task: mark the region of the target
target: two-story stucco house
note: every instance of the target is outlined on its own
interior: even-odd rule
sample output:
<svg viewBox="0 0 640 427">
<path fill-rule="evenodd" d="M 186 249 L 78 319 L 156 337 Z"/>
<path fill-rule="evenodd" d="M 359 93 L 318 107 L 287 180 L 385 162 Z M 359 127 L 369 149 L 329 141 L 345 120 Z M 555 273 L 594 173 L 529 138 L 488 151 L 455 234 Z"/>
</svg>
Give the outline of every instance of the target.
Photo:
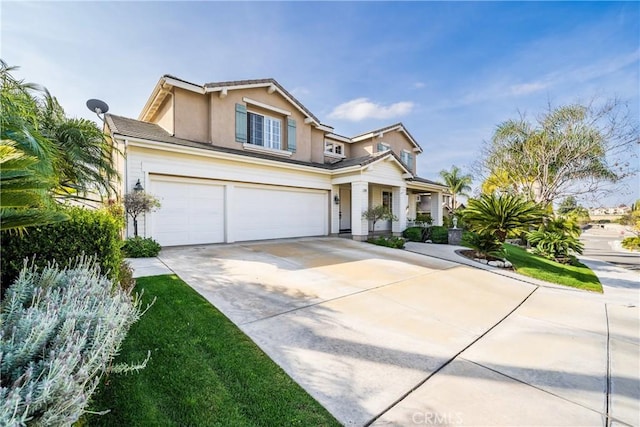
<svg viewBox="0 0 640 427">
<path fill-rule="evenodd" d="M 123 155 L 119 162 L 123 192 L 131 192 L 138 181 L 146 191 L 160 199 L 162 208 L 147 215 L 139 225 L 139 233 L 155 239 L 164 246 L 213 243 L 296 237 L 348 234 L 359 240 L 366 239 L 370 224 L 362 218 L 362 212 L 370 206 L 385 205 L 396 215 L 399 221 L 376 223 L 376 230 L 388 230 L 398 235 L 406 226 L 408 217 L 414 217 L 419 195 L 429 195 L 435 202 L 430 205 L 435 224 L 441 223 L 443 186 L 417 176 L 416 159 L 424 150 L 401 123 L 381 128 L 353 137 L 338 136 L 332 127 L 321 123 L 318 118 L 273 79 L 221 82 L 198 85 L 167 75 L 160 79 L 137 120 L 106 114 L 106 127 Z"/>
</svg>

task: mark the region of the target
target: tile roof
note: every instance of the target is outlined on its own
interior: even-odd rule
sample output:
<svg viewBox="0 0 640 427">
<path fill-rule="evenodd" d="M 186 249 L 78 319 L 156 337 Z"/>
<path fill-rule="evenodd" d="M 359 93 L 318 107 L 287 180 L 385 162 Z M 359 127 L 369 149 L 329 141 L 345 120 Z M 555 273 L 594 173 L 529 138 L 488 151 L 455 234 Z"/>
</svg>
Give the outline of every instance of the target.
<svg viewBox="0 0 640 427">
<path fill-rule="evenodd" d="M 389 154 L 393 155 L 397 158 L 393 152 L 385 152 L 378 155 L 368 156 L 341 160 L 332 164 L 307 162 L 279 157 L 261 153 L 250 152 L 243 150 L 217 146 L 207 143 L 195 141 L 174 137 L 161 127 L 156 124 L 141 121 L 111 114 L 106 114 L 105 119 L 111 131 L 115 134 L 148 140 L 213 151 L 240 155 L 247 157 L 266 159 L 286 163 L 313 167 L 328 170 L 335 170 L 353 166 L 364 166 L 375 161 L 380 158 Z"/>
<path fill-rule="evenodd" d="M 337 162 L 330 164 L 307 162 L 243 150 L 217 146 L 211 144 L 174 137 L 161 127 L 156 124 L 141 121 L 111 114 L 105 114 L 105 120 L 112 133 L 120 135 L 194 148 L 239 155 L 246 157 L 257 158 L 317 168 L 325 170 L 336 170 L 356 166 L 365 166 L 385 157 L 392 156 L 401 164 L 401 160 L 396 153 L 390 150 L 360 157 L 343 159 Z M 418 176 L 407 179 L 410 181 L 444 187 L 444 185 Z"/>
<path fill-rule="evenodd" d="M 435 181 L 430 180 L 416 176 L 415 176 L 412 178 L 408 179 L 408 181 L 414 181 L 416 182 L 429 184 L 433 185 L 437 185 L 443 187 L 447 187 L 443 184 L 439 183 Z"/>
</svg>

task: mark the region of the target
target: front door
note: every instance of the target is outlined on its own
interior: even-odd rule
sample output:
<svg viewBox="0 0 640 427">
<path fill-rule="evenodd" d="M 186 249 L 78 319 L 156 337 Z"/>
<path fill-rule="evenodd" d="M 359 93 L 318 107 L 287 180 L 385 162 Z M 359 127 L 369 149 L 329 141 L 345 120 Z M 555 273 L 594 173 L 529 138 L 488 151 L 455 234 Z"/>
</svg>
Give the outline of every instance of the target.
<svg viewBox="0 0 640 427">
<path fill-rule="evenodd" d="M 383 191 L 382 194 L 382 205 L 391 213 L 393 213 L 393 203 L 392 199 L 393 195 L 391 191 Z M 383 227 L 384 230 L 391 230 L 392 226 L 392 222 L 389 220 L 386 221 L 381 223 L 381 225 L 384 224 Z"/>
<path fill-rule="evenodd" d="M 340 202 L 340 231 L 351 231 L 351 189 L 343 189 L 341 188 L 339 192 Z"/>
</svg>

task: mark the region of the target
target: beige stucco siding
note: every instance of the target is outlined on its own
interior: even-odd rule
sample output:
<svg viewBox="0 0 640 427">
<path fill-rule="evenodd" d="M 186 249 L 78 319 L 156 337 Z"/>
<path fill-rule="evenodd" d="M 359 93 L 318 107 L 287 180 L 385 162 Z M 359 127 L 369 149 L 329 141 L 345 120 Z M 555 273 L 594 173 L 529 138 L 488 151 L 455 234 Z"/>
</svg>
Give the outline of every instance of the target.
<svg viewBox="0 0 640 427">
<path fill-rule="evenodd" d="M 282 148 L 286 150 L 287 134 L 288 129 L 287 122 L 287 117 L 296 121 L 296 137 L 297 147 L 296 152 L 292 154 L 291 159 L 310 162 L 312 158 L 311 147 L 311 125 L 304 123 L 305 116 L 277 92 L 269 94 L 266 88 L 249 88 L 251 89 L 230 90 L 225 97 L 221 98 L 219 92 L 210 93 L 211 112 L 212 110 L 210 128 L 212 141 L 215 145 L 238 149 L 242 148 L 242 144 L 237 142 L 235 138 L 235 104 L 241 104 L 246 105 L 248 111 L 262 114 L 282 120 Z M 289 116 L 270 110 L 259 107 L 243 101 L 244 97 L 292 113 Z"/>
<path fill-rule="evenodd" d="M 152 120 L 152 121 L 160 126 L 170 134 L 174 135 L 175 131 L 174 122 L 174 99 L 172 95 L 168 95 L 156 114 Z"/>
<path fill-rule="evenodd" d="M 325 133 L 319 129 L 311 127 L 310 138 L 311 145 L 310 143 L 311 154 L 310 161 L 317 163 L 324 163 L 324 145 Z"/>
<path fill-rule="evenodd" d="M 412 172 L 416 174 L 416 162 L 418 154 L 420 153 L 412 151 L 415 147 L 403 132 L 394 131 L 394 132 L 385 133 L 382 138 L 376 137 L 354 143 L 351 146 L 351 156 L 356 157 L 377 153 L 378 143 L 384 143 L 389 145 L 390 149 L 400 157 L 403 150 L 408 151 L 413 157 L 413 164 L 409 165 Z"/>
<path fill-rule="evenodd" d="M 350 144 L 350 153 L 351 157 L 360 157 L 369 155 L 374 154 L 376 150 L 375 145 L 373 141 L 375 139 L 367 139 L 367 140 L 354 143 Z"/>
<path fill-rule="evenodd" d="M 206 95 L 196 93 L 178 88 L 174 88 L 174 105 L 175 111 L 174 115 L 175 137 L 202 142 L 209 142 L 208 127 L 208 118 L 209 108 Z"/>
</svg>

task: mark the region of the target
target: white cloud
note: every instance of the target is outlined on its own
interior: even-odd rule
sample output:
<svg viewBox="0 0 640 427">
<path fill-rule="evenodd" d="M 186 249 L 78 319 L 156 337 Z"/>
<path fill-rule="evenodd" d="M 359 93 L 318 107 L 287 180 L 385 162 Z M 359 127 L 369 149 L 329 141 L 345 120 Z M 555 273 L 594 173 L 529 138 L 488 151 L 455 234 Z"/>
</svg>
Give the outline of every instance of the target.
<svg viewBox="0 0 640 427">
<path fill-rule="evenodd" d="M 548 87 L 551 84 L 540 81 L 534 81 L 536 82 L 527 83 L 512 85 L 510 88 L 510 94 L 517 96 L 521 95 L 525 95 L 539 91 Z"/>
<path fill-rule="evenodd" d="M 423 82 L 415 82 L 413 85 L 414 88 L 418 89 L 423 88 L 425 87 L 425 83 Z"/>
<path fill-rule="evenodd" d="M 332 119 L 342 119 L 352 121 L 360 121 L 366 119 L 388 119 L 403 116 L 409 114 L 414 107 L 414 103 L 406 101 L 394 103 L 386 106 L 369 101 L 367 98 L 358 98 L 339 105 L 333 109 L 329 116 Z"/>
</svg>

